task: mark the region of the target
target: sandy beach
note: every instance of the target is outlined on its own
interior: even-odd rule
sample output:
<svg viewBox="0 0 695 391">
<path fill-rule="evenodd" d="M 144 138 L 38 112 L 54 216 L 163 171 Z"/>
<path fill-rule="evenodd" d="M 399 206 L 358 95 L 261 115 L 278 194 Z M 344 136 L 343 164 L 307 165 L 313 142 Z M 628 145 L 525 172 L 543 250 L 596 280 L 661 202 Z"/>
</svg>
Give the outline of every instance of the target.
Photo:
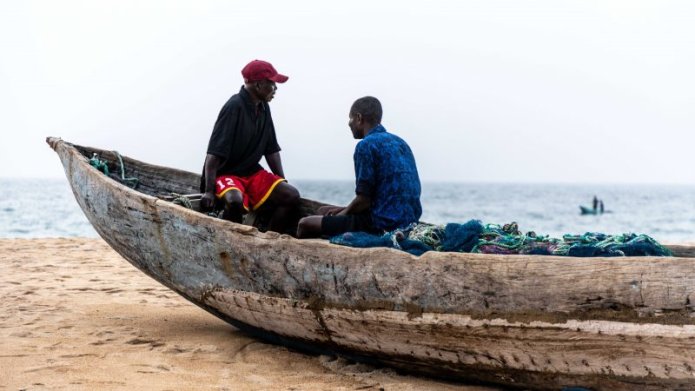
<svg viewBox="0 0 695 391">
<path fill-rule="evenodd" d="M 0 239 L 0 293 L 3 299 L 0 308 L 0 390 L 33 390 L 56 389 L 85 390 L 125 389 L 136 390 L 388 390 L 493 390 L 493 388 L 455 384 L 437 380 L 399 374 L 388 368 L 378 368 L 329 356 L 312 356 L 261 342 L 246 335 L 187 301 L 134 268 L 100 239 Z"/>
</svg>

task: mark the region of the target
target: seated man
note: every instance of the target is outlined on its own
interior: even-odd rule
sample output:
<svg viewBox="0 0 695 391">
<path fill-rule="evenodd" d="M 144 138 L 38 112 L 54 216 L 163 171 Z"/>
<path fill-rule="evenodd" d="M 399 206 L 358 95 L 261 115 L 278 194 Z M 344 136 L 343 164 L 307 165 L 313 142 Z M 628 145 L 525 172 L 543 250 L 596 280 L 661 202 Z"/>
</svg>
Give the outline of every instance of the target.
<svg viewBox="0 0 695 391">
<path fill-rule="evenodd" d="M 349 113 L 349 126 L 355 139 L 362 139 L 355 147 L 354 160 L 356 180 L 356 196 L 347 207 L 324 207 L 319 210 L 320 215 L 310 216 L 300 219 L 297 236 L 301 238 L 324 236 L 329 237 L 346 232 L 359 231 L 378 233 L 404 227 L 419 220 L 422 211 L 420 200 L 421 187 L 414 157 L 411 150 L 404 140 L 390 133 L 381 125 L 382 109 L 380 102 L 376 98 L 367 96 L 359 99 L 354 102 Z"/>
<path fill-rule="evenodd" d="M 221 109 L 210 138 L 201 183 L 201 190 L 204 194 L 201 200 L 202 210 L 208 210 L 214 206 L 216 196 L 224 205 L 223 218 L 240 223 L 244 214 L 251 209 L 256 210 L 262 206 L 272 207 L 273 212 L 268 229 L 282 233 L 287 228 L 289 216 L 300 200 L 299 192 L 285 181 L 276 134 L 268 103 L 272 100 L 277 89 L 276 83 L 284 83 L 288 77 L 278 73 L 269 62 L 254 60 L 245 66 L 241 72 L 245 82 L 238 94 L 233 95 Z M 259 163 L 264 156 L 272 173 L 263 169 Z"/>
</svg>

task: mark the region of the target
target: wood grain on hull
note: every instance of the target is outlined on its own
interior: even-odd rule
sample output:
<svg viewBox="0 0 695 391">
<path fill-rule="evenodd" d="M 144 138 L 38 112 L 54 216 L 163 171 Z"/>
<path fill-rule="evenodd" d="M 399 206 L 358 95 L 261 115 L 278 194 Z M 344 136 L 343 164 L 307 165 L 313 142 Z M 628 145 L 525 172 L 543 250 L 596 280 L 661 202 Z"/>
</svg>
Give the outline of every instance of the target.
<svg viewBox="0 0 695 391">
<path fill-rule="evenodd" d="M 249 324 L 255 324 L 294 338 L 327 346 L 333 345 L 358 354 L 378 357 L 397 366 L 418 365 L 432 372 L 443 371 L 461 378 L 520 386 L 554 389 L 571 383 L 595 386 L 611 384 L 611 389 L 631 389 L 637 383 L 663 390 L 657 379 L 663 380 L 671 387 L 691 384 L 695 372 L 691 364 L 695 359 L 695 325 L 681 326 L 603 321 L 568 321 L 563 323 L 533 322 L 511 322 L 504 319 L 477 319 L 463 315 L 423 313 L 415 318 L 404 312 L 372 310 L 362 311 L 328 308 L 318 311 L 305 302 L 264 296 L 243 291 L 216 291 L 206 298 L 207 303 L 225 313 L 233 313 L 237 319 Z M 528 383 L 528 378 L 537 378 L 535 383 Z"/>
</svg>

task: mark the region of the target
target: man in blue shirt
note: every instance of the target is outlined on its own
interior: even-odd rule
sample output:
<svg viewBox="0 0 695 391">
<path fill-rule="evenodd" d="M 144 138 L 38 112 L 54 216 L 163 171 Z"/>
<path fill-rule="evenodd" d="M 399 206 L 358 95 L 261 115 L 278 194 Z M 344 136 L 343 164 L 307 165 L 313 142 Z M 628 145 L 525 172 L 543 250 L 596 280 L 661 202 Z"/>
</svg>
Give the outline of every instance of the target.
<svg viewBox="0 0 695 391">
<path fill-rule="evenodd" d="M 362 139 L 355 147 L 354 159 L 356 182 L 356 197 L 345 207 L 323 207 L 319 209 L 320 215 L 306 217 L 300 220 L 297 233 L 299 238 L 323 236 L 328 237 L 346 232 L 359 231 L 378 233 L 404 227 L 419 220 L 422 212 L 420 200 L 421 187 L 413 153 L 405 141 L 393 134 L 387 132 L 381 124 L 382 108 L 377 98 L 366 96 L 354 102 L 349 113 L 349 126 L 355 139 Z"/>
</svg>

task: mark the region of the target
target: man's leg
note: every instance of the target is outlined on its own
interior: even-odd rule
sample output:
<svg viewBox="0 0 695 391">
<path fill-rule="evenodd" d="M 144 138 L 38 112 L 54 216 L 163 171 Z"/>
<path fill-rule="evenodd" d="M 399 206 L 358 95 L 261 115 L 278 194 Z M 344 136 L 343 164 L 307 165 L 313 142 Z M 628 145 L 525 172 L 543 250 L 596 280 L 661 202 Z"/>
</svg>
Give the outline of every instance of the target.
<svg viewBox="0 0 695 391">
<path fill-rule="evenodd" d="M 285 182 L 283 182 L 278 184 L 272 192 L 268 199 L 268 201 L 274 209 L 269 225 L 268 229 L 272 231 L 284 233 L 288 227 L 293 213 L 299 205 L 300 199 L 299 191 L 294 187 Z"/>
<path fill-rule="evenodd" d="M 301 238 L 322 237 L 327 238 L 347 232 L 354 232 L 358 231 L 369 232 L 374 232 L 371 222 L 371 217 L 367 214 L 362 214 L 358 215 L 323 216 L 319 215 L 308 216 L 301 219 L 298 224 L 297 237 Z"/>
<path fill-rule="evenodd" d="M 321 236 L 322 220 L 324 216 L 318 215 L 314 215 L 305 217 L 299 220 L 297 231 L 297 238 L 308 238 L 317 237 Z"/>
<path fill-rule="evenodd" d="M 236 189 L 233 189 L 228 191 L 223 195 L 224 207 L 222 218 L 236 223 L 241 223 L 243 219 L 243 215 L 245 211 L 243 204 L 243 196 L 242 192 Z"/>
</svg>

